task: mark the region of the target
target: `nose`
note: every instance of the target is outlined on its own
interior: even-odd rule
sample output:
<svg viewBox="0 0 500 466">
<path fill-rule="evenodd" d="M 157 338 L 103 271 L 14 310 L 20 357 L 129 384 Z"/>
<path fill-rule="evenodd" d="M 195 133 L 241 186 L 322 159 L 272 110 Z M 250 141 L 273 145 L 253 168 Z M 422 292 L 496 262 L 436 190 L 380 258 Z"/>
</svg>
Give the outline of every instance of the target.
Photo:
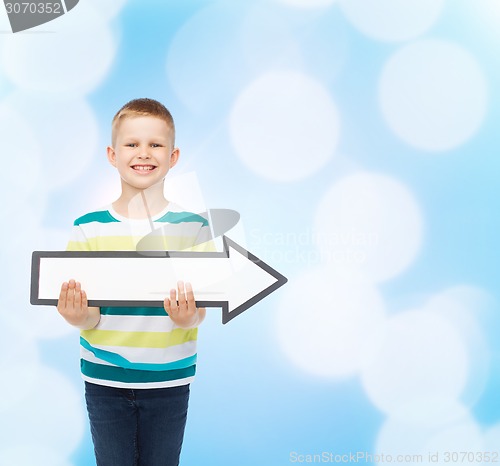
<svg viewBox="0 0 500 466">
<path fill-rule="evenodd" d="M 138 157 L 141 159 L 147 159 L 151 158 L 151 154 L 150 156 L 148 149 L 148 146 L 140 146 L 139 148 L 139 152 Z"/>
</svg>

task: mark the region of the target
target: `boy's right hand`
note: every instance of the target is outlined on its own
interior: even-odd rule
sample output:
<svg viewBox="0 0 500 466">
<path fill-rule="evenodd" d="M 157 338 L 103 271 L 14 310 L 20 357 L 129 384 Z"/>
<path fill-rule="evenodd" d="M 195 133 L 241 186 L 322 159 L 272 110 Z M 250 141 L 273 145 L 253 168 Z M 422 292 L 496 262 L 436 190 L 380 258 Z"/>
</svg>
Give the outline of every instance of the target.
<svg viewBox="0 0 500 466">
<path fill-rule="evenodd" d="M 68 323 L 83 330 L 93 329 L 99 323 L 100 317 L 100 307 L 88 307 L 87 298 L 85 291 L 81 289 L 81 284 L 72 279 L 62 284 L 57 307 L 58 311 Z"/>
</svg>

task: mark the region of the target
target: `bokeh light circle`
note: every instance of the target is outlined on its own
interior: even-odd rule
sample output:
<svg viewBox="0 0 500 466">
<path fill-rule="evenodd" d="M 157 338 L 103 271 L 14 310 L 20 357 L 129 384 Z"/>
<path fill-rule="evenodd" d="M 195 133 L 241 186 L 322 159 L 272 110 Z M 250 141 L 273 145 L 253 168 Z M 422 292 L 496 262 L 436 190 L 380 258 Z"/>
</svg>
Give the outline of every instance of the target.
<svg viewBox="0 0 500 466">
<path fill-rule="evenodd" d="M 314 224 L 318 244 L 323 260 L 336 267 L 342 267 L 346 273 L 361 273 L 376 282 L 383 281 L 398 275 L 412 263 L 420 249 L 423 235 L 423 223 L 421 211 L 413 195 L 405 185 L 389 176 L 364 172 L 360 172 L 342 178 L 331 186 L 321 199 L 316 209 Z"/>
<path fill-rule="evenodd" d="M 263 70 L 292 69 L 304 69 L 305 56 L 301 49 L 301 42 L 295 33 L 293 25 L 284 17 L 282 8 L 269 4 L 256 3 L 246 14 L 240 29 L 241 46 L 246 65 L 257 77 Z M 320 56 L 324 62 L 324 56 Z"/>
<path fill-rule="evenodd" d="M 4 107 L 20 114 L 29 125 L 31 132 L 35 137 L 41 152 L 40 174 L 45 188 L 52 190 L 71 183 L 82 174 L 98 150 L 99 132 L 97 121 L 94 112 L 86 100 L 80 97 L 58 96 L 21 92 L 14 92 L 4 100 Z"/>
<path fill-rule="evenodd" d="M 429 297 L 424 306 L 426 311 L 446 319 L 455 327 L 466 347 L 469 364 L 469 374 L 467 383 L 461 396 L 462 402 L 468 406 L 473 406 L 480 398 L 489 380 L 491 367 L 491 350 L 488 345 L 488 340 L 481 325 L 492 299 L 486 291 L 471 285 L 460 285 L 445 289 Z"/>
<path fill-rule="evenodd" d="M 379 85 L 379 99 L 383 115 L 393 132 L 407 143 L 420 149 L 433 152 L 439 152 L 452 149 L 464 143 L 475 133 L 482 123 L 486 112 L 487 100 L 487 86 L 485 77 L 474 57 L 464 49 L 455 44 L 441 40 L 422 40 L 408 45 L 395 52 L 385 65 L 381 74 Z"/>
<path fill-rule="evenodd" d="M 333 9 L 318 14 L 314 13 L 297 15 L 295 10 L 284 11 L 282 5 L 278 4 L 255 2 L 245 13 L 244 19 L 239 29 L 238 41 L 248 76 L 260 76 L 264 70 L 273 71 L 285 71 L 294 70 L 307 73 L 326 85 L 340 79 L 350 56 L 349 26 L 342 17 Z"/>
<path fill-rule="evenodd" d="M 488 427 L 483 436 L 484 443 L 484 447 L 485 451 L 494 452 L 500 452 L 500 423 L 498 422 L 493 425 Z"/>
<path fill-rule="evenodd" d="M 373 404 L 386 413 L 402 419 L 418 419 L 438 415 L 449 408 L 450 404 L 457 403 L 466 385 L 469 369 L 466 347 L 458 331 L 450 322 L 441 317 L 422 310 L 414 310 L 400 313 L 389 319 L 379 328 L 374 329 L 364 348 L 365 352 L 361 374 L 362 385 Z"/>
<path fill-rule="evenodd" d="M 317 268 L 308 270 L 299 276 L 291 280 L 279 308 L 277 319 L 277 331 L 278 341 L 283 351 L 292 363 L 306 372 L 325 377 L 347 377 L 357 372 L 360 364 L 360 348 L 372 329 L 385 319 L 385 304 L 379 292 L 371 283 L 338 275 L 326 268 Z"/>
<path fill-rule="evenodd" d="M 17 247 L 9 253 L 3 253 L 2 257 L 9 265 L 10 281 L 7 287 L 0 283 L 0 291 L 4 297 L 5 308 L 15 308 L 17 312 L 9 312 L 4 315 L 4 319 L 11 325 L 27 337 L 37 339 L 54 339 L 73 334 L 76 336 L 78 329 L 68 324 L 57 311 L 55 306 L 31 306 L 26 291 L 25 279 L 31 275 L 31 265 L 32 251 L 64 251 L 70 236 L 70 231 L 42 228 L 31 228 L 29 240 L 25 239 L 25 245 Z"/>
<path fill-rule="evenodd" d="M 16 383 L 4 383 L 2 389 L 2 395 L 0 398 L 0 414 L 14 404 L 21 402 L 33 388 L 38 375 L 39 359 L 39 351 L 35 341 L 28 335 L 21 330 L 14 327 L 7 319 L 7 314 L 17 311 L 10 306 L 6 306 L 4 303 L 0 309 L 0 323 L 3 334 L 0 340 L 0 370 L 4 381 L 16 381 Z"/>
<path fill-rule="evenodd" d="M 18 444 L 20 439 L 29 439 L 34 442 L 44 445 L 48 448 L 53 449 L 63 456 L 69 457 L 82 440 L 86 423 L 86 417 L 81 396 L 74 385 L 61 373 L 49 367 L 40 365 L 37 372 L 37 378 L 24 398 L 15 403 L 11 403 L 9 407 L 2 412 L 2 421 L 10 427 L 3 430 L 0 439 L 0 450 Z"/>
<path fill-rule="evenodd" d="M 473 452 L 472 458 L 476 460 L 475 452 L 484 451 L 483 447 L 484 443 L 481 429 L 477 421 L 471 417 L 467 420 L 464 420 L 448 426 L 436 432 L 428 441 L 425 447 L 426 451 L 455 452 Z M 471 456 L 463 456 L 467 459 L 462 463 L 467 464 L 474 464 L 476 461 L 470 461 Z M 441 464 L 446 463 L 446 458 L 444 458 Z"/>
<path fill-rule="evenodd" d="M 105 0 L 107 1 L 99 0 L 85 0 L 85 3 L 91 4 L 95 10 L 99 11 L 100 15 L 104 16 L 105 19 L 110 20 L 114 19 L 119 14 L 126 4 L 128 0 Z"/>
<path fill-rule="evenodd" d="M 275 181 L 294 181 L 307 177 L 323 168 L 334 154 L 340 135 L 340 121 L 339 114 L 330 93 L 318 82 L 306 74 L 293 71 L 285 72 L 268 72 L 249 85 L 239 96 L 234 104 L 230 117 L 230 131 L 232 144 L 244 165 L 253 172 L 265 178 Z"/>
<path fill-rule="evenodd" d="M 308 9 L 325 8 L 330 6 L 338 0 L 274 0 L 280 3 L 291 7 L 298 8 Z"/>
<path fill-rule="evenodd" d="M 207 112 L 212 115 L 219 109 L 224 109 L 231 102 L 238 90 L 248 78 L 245 72 L 244 61 L 239 41 L 240 27 L 245 15 L 239 3 L 213 3 L 199 10 L 184 23 L 176 32 L 170 43 L 166 59 L 166 74 L 171 88 L 183 103 L 193 112 L 200 114 Z"/>
<path fill-rule="evenodd" d="M 55 449 L 39 443 L 28 440 L 16 445 L 12 445 L 3 448 L 0 452 L 0 464 L 4 465 L 27 466 L 31 466 L 35 465 L 40 466 L 72 466 L 73 464 L 69 458 Z"/>
<path fill-rule="evenodd" d="M 373 39 L 384 41 L 402 41 L 416 37 L 424 33 L 435 23 L 443 9 L 444 0 L 379 0 L 375 1 L 357 0 L 339 0 L 338 5 L 350 23 L 362 33 Z"/>
<path fill-rule="evenodd" d="M 0 57 L 1 68 L 12 83 L 21 89 L 59 93 L 87 93 L 96 87 L 102 81 L 109 71 L 115 55 L 116 45 L 109 25 L 101 14 L 89 3 L 82 0 L 74 10 L 55 20 L 50 22 L 50 31 L 37 34 L 15 34 L 7 36 L 3 42 Z"/>
<path fill-rule="evenodd" d="M 40 173 L 42 165 L 41 147 L 34 130 L 25 117 L 16 108 L 12 108 L 4 99 L 0 104 L 0 126 L 2 129 L 2 150 L 5 158 L 12 161 L 18 162 L 22 161 L 22 176 L 13 176 L 11 170 L 2 170 L 0 174 L 0 194 L 3 199 L 10 199 L 14 196 L 19 200 L 28 198 L 30 194 L 41 184 L 41 178 Z M 18 208 L 13 203 L 5 203 L 6 214 L 11 210 Z M 22 134 L 22 144 L 19 139 Z"/>
<path fill-rule="evenodd" d="M 394 464 L 396 456 L 401 455 L 408 460 L 397 463 L 414 464 L 446 464 L 443 455 L 445 451 L 455 451 L 472 450 L 481 445 L 481 437 L 478 425 L 469 411 L 458 403 L 451 403 L 446 411 L 442 411 L 435 416 L 417 421 L 390 416 L 384 421 L 378 433 L 375 448 L 375 454 L 392 454 Z M 386 460 L 378 464 L 390 464 Z M 431 461 L 429 454 L 433 455 Z"/>
</svg>

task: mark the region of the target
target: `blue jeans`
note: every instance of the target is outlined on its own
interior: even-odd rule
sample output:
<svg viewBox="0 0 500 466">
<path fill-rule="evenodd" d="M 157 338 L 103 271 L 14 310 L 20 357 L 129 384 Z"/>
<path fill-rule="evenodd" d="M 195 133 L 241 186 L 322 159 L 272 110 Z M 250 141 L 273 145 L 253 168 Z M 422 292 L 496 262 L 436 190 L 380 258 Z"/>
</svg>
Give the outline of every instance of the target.
<svg viewBox="0 0 500 466">
<path fill-rule="evenodd" d="M 189 395 L 189 385 L 168 388 L 152 389 L 126 389 L 103 386 L 85 382 L 85 395 L 96 459 L 98 466 L 178 466 L 187 415 Z"/>
</svg>

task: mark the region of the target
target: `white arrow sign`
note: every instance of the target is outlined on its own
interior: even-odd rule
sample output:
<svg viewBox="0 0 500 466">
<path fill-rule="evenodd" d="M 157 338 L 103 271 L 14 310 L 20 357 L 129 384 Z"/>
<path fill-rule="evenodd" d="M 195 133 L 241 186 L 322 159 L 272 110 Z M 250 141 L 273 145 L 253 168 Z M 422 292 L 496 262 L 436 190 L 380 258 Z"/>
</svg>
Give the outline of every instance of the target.
<svg viewBox="0 0 500 466">
<path fill-rule="evenodd" d="M 61 284 L 70 279 L 78 280 L 87 294 L 90 306 L 128 306 L 163 307 L 163 299 L 169 296 L 170 288 L 176 288 L 177 281 L 182 280 L 192 284 L 196 302 L 198 307 L 222 307 L 222 322 L 225 324 L 268 295 L 287 282 L 285 277 L 227 237 L 223 236 L 224 252 L 143 251 L 139 252 L 117 251 L 102 252 L 38 251 L 33 252 L 32 263 L 31 303 L 37 305 L 57 305 Z"/>
</svg>

